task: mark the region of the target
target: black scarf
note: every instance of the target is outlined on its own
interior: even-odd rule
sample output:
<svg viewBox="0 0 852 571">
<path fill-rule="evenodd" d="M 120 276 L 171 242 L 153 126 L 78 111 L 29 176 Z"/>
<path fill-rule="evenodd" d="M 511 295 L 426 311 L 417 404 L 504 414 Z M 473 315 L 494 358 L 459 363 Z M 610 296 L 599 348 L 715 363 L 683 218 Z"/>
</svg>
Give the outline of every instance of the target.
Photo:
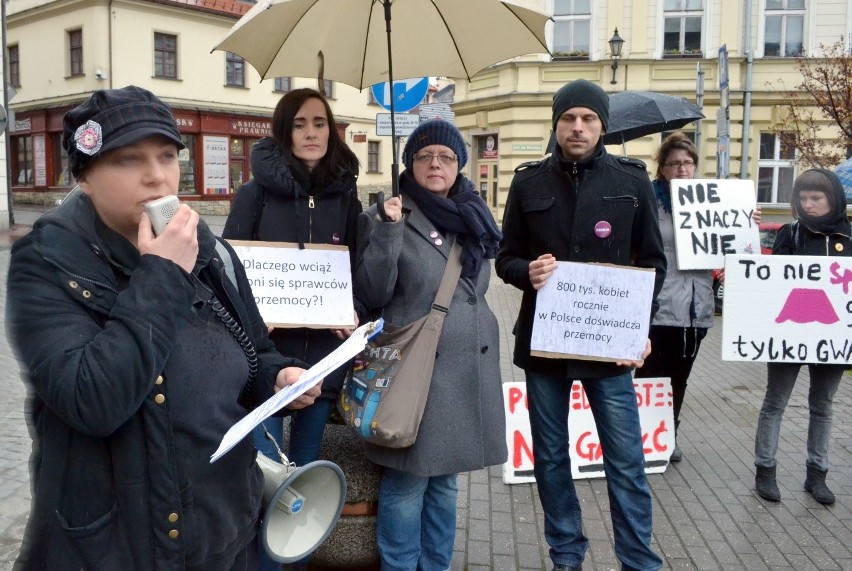
<svg viewBox="0 0 852 571">
<path fill-rule="evenodd" d="M 411 198 L 432 224 L 444 231 L 449 231 L 455 233 L 462 246 L 461 262 L 462 266 L 462 277 L 473 279 L 477 277 L 484 259 L 492 259 L 496 257 L 502 235 L 488 207 L 475 190 L 473 184 L 460 173 L 446 198 L 421 187 L 407 169 L 400 177 L 400 186 Z"/>
<path fill-rule="evenodd" d="M 801 210 L 798 200 L 794 200 L 794 207 L 797 213 L 798 220 L 807 228 L 813 232 L 825 235 L 840 234 L 846 236 L 852 236 L 852 227 L 846 214 L 847 202 L 843 186 L 836 174 L 825 169 L 813 169 L 824 174 L 831 187 L 820 189 L 827 194 L 831 193 L 833 206 L 831 211 L 822 216 L 810 216 Z M 794 199 L 799 196 L 794 191 Z"/>
</svg>

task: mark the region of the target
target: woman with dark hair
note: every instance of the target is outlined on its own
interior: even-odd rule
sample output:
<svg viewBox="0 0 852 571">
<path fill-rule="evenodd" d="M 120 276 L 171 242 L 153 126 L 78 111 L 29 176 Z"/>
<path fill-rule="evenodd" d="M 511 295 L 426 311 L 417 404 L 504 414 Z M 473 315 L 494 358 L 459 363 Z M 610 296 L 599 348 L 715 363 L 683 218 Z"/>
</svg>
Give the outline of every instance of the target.
<svg viewBox="0 0 852 571">
<path fill-rule="evenodd" d="M 255 240 L 279 242 L 345 245 L 349 247 L 353 262 L 356 250 L 357 218 L 362 209 L 357 193 L 358 159 L 341 139 L 327 100 L 316 90 L 303 88 L 290 91 L 281 98 L 273 114 L 272 125 L 273 137 L 259 140 L 251 151 L 252 180 L 238 190 L 222 235 L 227 239 Z M 288 459 L 300 466 L 317 459 L 326 421 L 342 385 L 346 367 L 342 367 L 324 378 L 321 397 L 312 405 L 291 416 L 289 445 L 286 449 Z M 269 335 L 279 350 L 313 365 L 337 347 L 352 331 L 303 328 L 275 328 Z M 277 449 L 265 436 L 265 429 L 283 449 L 283 425 L 274 418 L 255 430 L 255 441 L 259 450 L 273 459 L 278 459 Z"/>
<path fill-rule="evenodd" d="M 852 227 L 847 217 L 847 202 L 841 182 L 835 173 L 825 169 L 812 169 L 804 172 L 794 182 L 791 202 L 797 221 L 781 227 L 772 250 L 775 255 L 837 256 L 852 257 Z M 845 369 L 844 365 L 809 363 L 810 385 L 808 394 L 809 424 L 808 428 L 805 490 L 819 503 L 829 505 L 835 503 L 835 496 L 827 486 L 828 452 L 832 419 L 832 403 Z M 770 362 L 765 396 L 759 417 L 755 440 L 756 491 L 761 497 L 770 501 L 780 501 L 780 494 L 776 480 L 776 455 L 783 414 L 801 368 L 801 363 Z"/>
<path fill-rule="evenodd" d="M 675 437 L 680 424 L 680 414 L 690 373 L 701 343 L 714 321 L 714 302 L 712 284 L 712 272 L 708 270 L 678 270 L 670 187 L 670 181 L 674 179 L 690 179 L 694 177 L 698 161 L 697 149 L 687 135 L 678 131 L 666 137 L 656 155 L 657 171 L 653 184 L 658 202 L 659 222 L 668 268 L 662 289 L 658 297 L 659 309 L 655 315 L 648 334 L 653 348 L 643 367 L 636 370 L 636 378 L 670 377 L 672 386 Z M 681 462 L 683 453 L 677 443 L 670 457 L 670 462 Z M 760 215 L 756 212 L 754 222 L 759 223 Z"/>
</svg>

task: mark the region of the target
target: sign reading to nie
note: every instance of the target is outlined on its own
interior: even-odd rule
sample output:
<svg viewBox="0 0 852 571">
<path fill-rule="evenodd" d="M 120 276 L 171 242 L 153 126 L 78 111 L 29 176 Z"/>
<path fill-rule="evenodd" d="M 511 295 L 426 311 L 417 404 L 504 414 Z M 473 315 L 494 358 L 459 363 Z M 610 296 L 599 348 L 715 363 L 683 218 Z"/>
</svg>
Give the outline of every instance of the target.
<svg viewBox="0 0 852 571">
<path fill-rule="evenodd" d="M 675 444 L 672 392 L 669 378 L 645 378 L 634 380 L 642 434 L 642 441 L 646 473 L 661 473 L 665 471 Z M 526 383 L 518 382 L 503 383 L 506 422 L 506 438 L 509 456 L 503 467 L 503 480 L 505 484 L 526 483 L 535 481 L 533 450 L 527 403 Z M 568 418 L 569 450 L 573 479 L 605 477 L 603 469 L 603 450 L 587 396 L 580 381 L 574 381 L 571 389 Z"/>
<path fill-rule="evenodd" d="M 545 286 L 538 290 L 531 342 L 531 354 L 539 357 L 556 358 L 574 358 L 603 361 L 640 360 L 646 346 L 655 274 L 653 270 L 602 264 L 591 264 L 560 261 Z"/>
<path fill-rule="evenodd" d="M 389 81 L 371 86 L 372 93 L 374 98 L 379 105 L 386 109 L 391 110 L 391 101 L 393 101 L 393 112 L 406 112 L 416 107 L 425 97 L 429 87 L 428 77 L 400 80 L 394 80 L 393 84 L 393 98 L 391 92 Z"/>
<path fill-rule="evenodd" d="M 410 135 L 420 123 L 420 115 L 402 113 L 394 113 L 395 133 L 397 137 Z M 392 136 L 391 125 L 391 113 L 378 113 L 376 116 L 376 134 L 379 136 Z"/>
<path fill-rule="evenodd" d="M 733 255 L 726 258 L 725 269 L 724 310 L 722 345 L 723 360 L 801 363 L 852 364 L 852 257 L 794 256 L 751 256 Z"/>
<path fill-rule="evenodd" d="M 753 180 L 720 180 L 704 179 L 682 180 L 671 180 L 671 194 L 678 268 L 682 270 L 722 268 L 726 254 L 760 254 L 759 230 L 752 218 L 756 208 L 756 198 Z"/>
<path fill-rule="evenodd" d="M 284 327 L 335 328 L 354 328 L 354 317 L 349 250 L 345 246 L 306 244 L 304 249 L 299 249 L 298 244 L 252 241 L 229 241 L 238 255 L 247 274 L 254 297 L 264 321 L 269 326 Z"/>
</svg>

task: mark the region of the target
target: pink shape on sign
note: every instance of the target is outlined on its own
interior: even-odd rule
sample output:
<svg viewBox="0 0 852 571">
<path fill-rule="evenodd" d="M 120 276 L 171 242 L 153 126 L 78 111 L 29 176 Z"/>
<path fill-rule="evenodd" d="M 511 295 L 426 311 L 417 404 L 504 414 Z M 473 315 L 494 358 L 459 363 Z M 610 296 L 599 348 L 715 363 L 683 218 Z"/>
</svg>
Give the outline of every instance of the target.
<svg viewBox="0 0 852 571">
<path fill-rule="evenodd" d="M 776 323 L 781 323 L 789 320 L 800 324 L 816 322 L 827 324 L 837 323 L 839 319 L 824 291 L 820 289 L 793 288 L 788 296 L 783 308 L 775 319 Z"/>
</svg>

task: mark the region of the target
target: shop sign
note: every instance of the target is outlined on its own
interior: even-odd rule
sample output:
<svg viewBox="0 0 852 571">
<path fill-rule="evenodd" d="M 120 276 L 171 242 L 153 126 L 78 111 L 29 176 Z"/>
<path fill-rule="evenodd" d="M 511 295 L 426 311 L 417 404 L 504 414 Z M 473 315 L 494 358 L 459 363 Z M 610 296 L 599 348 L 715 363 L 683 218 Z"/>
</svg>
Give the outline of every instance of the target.
<svg viewBox="0 0 852 571">
<path fill-rule="evenodd" d="M 534 153 L 539 154 L 543 153 L 541 144 L 512 144 L 512 151 L 515 153 Z"/>
<path fill-rule="evenodd" d="M 194 129 L 196 126 L 196 122 L 194 118 L 186 117 L 175 117 L 176 124 L 179 128 Z"/>
<path fill-rule="evenodd" d="M 271 128 L 271 122 L 267 121 L 245 120 L 231 120 L 231 133 L 234 134 L 260 137 L 272 135 Z"/>
<path fill-rule="evenodd" d="M 39 187 L 47 186 L 46 153 L 45 136 L 41 134 L 33 136 L 34 170 L 34 186 Z"/>
<path fill-rule="evenodd" d="M 14 123 L 14 132 L 31 131 L 32 127 L 31 122 L 31 118 L 26 118 L 28 119 L 16 120 Z"/>
</svg>

